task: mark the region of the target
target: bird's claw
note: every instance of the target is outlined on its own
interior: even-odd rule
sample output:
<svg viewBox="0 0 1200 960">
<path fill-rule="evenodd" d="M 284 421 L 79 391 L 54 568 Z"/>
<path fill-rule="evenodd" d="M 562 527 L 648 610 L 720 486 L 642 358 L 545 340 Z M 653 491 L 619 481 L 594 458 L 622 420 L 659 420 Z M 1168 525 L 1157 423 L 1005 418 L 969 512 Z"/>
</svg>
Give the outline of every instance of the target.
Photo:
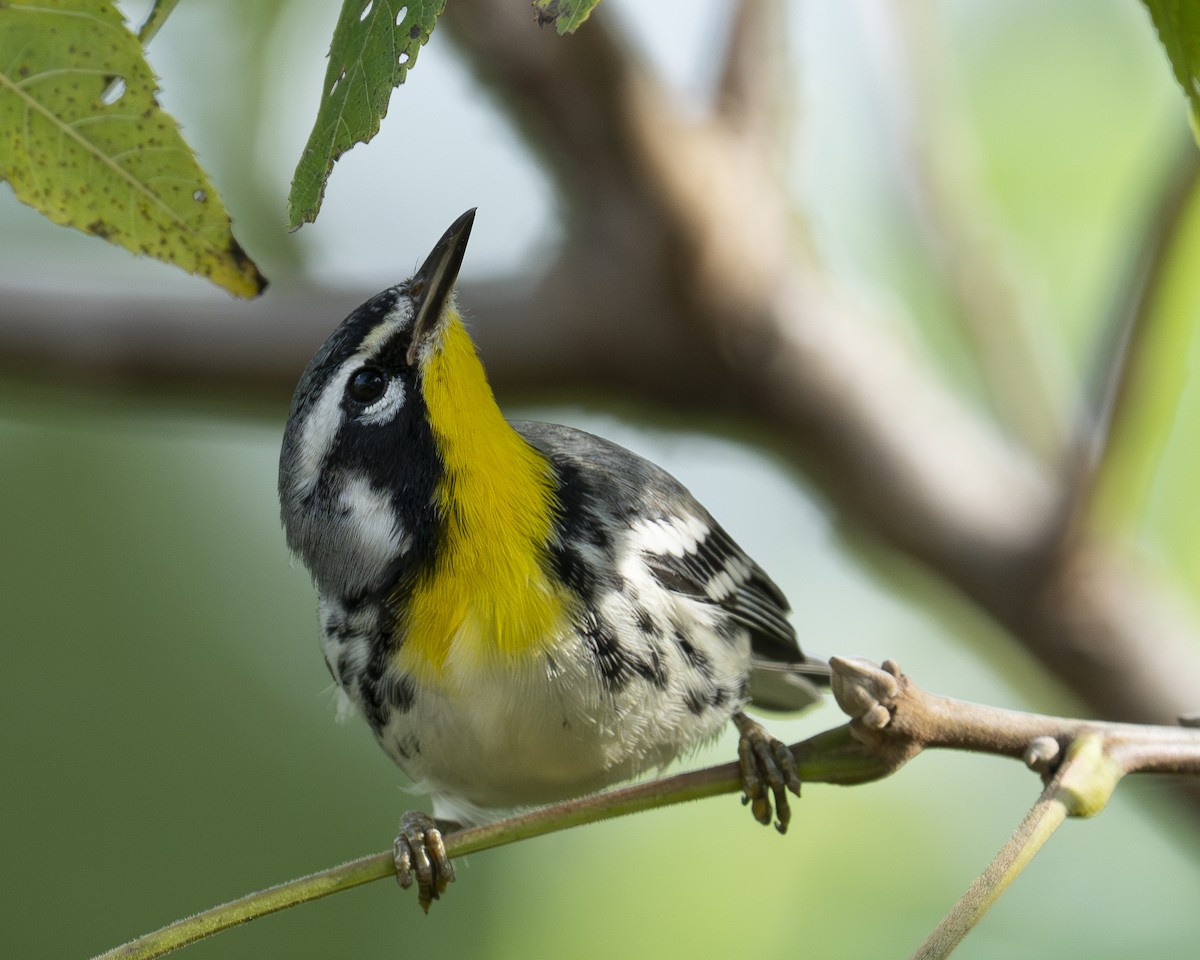
<svg viewBox="0 0 1200 960">
<path fill-rule="evenodd" d="M 410 888 L 415 877 L 421 907 L 427 913 L 433 900 L 437 900 L 455 878 L 453 866 L 446 853 L 441 830 L 430 816 L 420 811 L 409 811 L 402 817 L 401 830 L 394 843 L 394 853 L 397 881 L 404 890 Z"/>
<path fill-rule="evenodd" d="M 785 743 L 770 735 L 760 724 L 739 712 L 733 719 L 740 733 L 738 753 L 743 789 L 743 804 L 749 804 L 755 820 L 764 825 L 771 825 L 773 808 L 776 817 L 775 828 L 785 834 L 792 816 L 787 792 L 800 796 L 800 781 L 793 756 Z"/>
</svg>

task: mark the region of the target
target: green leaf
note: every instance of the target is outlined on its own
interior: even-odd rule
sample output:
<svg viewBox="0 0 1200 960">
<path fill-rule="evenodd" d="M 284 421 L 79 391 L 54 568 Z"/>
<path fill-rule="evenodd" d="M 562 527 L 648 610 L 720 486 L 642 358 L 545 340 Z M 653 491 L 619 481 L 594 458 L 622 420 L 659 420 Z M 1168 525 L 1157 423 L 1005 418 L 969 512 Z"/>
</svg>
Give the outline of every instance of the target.
<svg viewBox="0 0 1200 960">
<path fill-rule="evenodd" d="M 1144 0 L 1172 66 L 1176 78 L 1190 102 L 1193 133 L 1200 141 L 1200 5 L 1194 0 Z"/>
<path fill-rule="evenodd" d="M 572 34 L 587 18 L 601 0 L 534 0 L 533 5 L 536 11 L 538 25 L 554 24 L 559 35 Z"/>
<path fill-rule="evenodd" d="M 160 109 L 155 98 L 157 81 L 119 13 L 104 0 L 0 0 L 0 178 L 8 181 L 19 199 L 44 213 L 49 218 L 206 277 L 240 296 L 254 296 L 267 283 L 233 238 L 228 215 L 173 119 Z"/>
<path fill-rule="evenodd" d="M 289 198 L 289 228 L 294 229 L 315 219 L 323 198 L 326 183 L 335 161 L 356 143 L 369 141 L 379 130 L 381 119 L 385 116 L 393 88 L 404 82 L 408 70 L 414 65 L 420 48 L 429 38 L 445 6 L 445 0 L 345 0 L 335 29 L 316 122 L 296 169 Z"/>
</svg>

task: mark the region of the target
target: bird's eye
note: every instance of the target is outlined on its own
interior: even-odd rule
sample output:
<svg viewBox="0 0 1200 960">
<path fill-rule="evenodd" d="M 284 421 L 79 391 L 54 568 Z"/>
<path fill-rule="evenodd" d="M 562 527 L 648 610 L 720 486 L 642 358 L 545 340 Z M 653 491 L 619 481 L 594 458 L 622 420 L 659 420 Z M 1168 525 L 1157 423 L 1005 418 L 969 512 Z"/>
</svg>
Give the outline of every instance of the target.
<svg viewBox="0 0 1200 960">
<path fill-rule="evenodd" d="M 387 385 L 387 379 L 383 372 L 373 367 L 361 367 L 353 372 L 347 383 L 346 392 L 351 399 L 360 404 L 369 404 L 379 399 L 385 392 Z"/>
</svg>

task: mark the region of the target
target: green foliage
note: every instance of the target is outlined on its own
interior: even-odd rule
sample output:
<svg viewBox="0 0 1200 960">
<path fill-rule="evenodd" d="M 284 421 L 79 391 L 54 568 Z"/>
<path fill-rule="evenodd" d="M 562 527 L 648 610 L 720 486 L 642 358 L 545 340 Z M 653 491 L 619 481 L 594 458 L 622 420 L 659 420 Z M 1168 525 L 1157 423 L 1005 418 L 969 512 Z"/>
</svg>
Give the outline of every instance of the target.
<svg viewBox="0 0 1200 960">
<path fill-rule="evenodd" d="M 336 159 L 358 142 L 367 142 L 378 132 L 394 87 L 404 83 L 408 69 L 415 64 L 420 47 L 427 41 L 446 4 L 444 0 L 345 0 L 334 34 L 317 118 L 295 172 L 289 199 L 289 226 L 294 229 L 314 220 L 322 202 L 325 185 Z"/>
<path fill-rule="evenodd" d="M 544 25 L 553 23 L 560 36 L 573 33 L 589 16 L 592 11 L 598 4 L 600 0 L 533 0 L 539 24 Z"/>
<path fill-rule="evenodd" d="M 17 196 L 53 220 L 202 275 L 240 296 L 254 296 L 262 290 L 266 281 L 232 236 L 229 216 L 174 120 L 156 102 L 157 83 L 137 41 L 114 8 L 101 0 L 17 0 L 0 4 L 0 177 L 10 182 Z"/>
<path fill-rule="evenodd" d="M 1200 138 L 1200 6 L 1192 0 L 1144 0 L 1154 22 L 1172 65 L 1175 76 L 1190 102 L 1193 131 Z"/>
<path fill-rule="evenodd" d="M 10 181 L 18 197 L 52 219 L 204 276 L 241 296 L 257 295 L 266 282 L 232 236 L 229 217 L 173 119 L 158 107 L 156 80 L 140 48 L 156 34 L 179 0 L 155 0 L 137 38 L 129 32 L 115 7 L 103 0 L 15 0 L 0 4 L 0 177 Z M 369 141 L 379 130 L 394 88 L 402 84 L 445 7 L 445 0 L 345 0 L 335 29 L 317 118 L 295 171 L 288 203 L 288 223 L 293 229 L 316 218 L 334 162 L 356 143 Z M 553 23 L 560 35 L 575 31 L 600 0 L 541 0 L 534 4 L 540 23 Z"/>
</svg>

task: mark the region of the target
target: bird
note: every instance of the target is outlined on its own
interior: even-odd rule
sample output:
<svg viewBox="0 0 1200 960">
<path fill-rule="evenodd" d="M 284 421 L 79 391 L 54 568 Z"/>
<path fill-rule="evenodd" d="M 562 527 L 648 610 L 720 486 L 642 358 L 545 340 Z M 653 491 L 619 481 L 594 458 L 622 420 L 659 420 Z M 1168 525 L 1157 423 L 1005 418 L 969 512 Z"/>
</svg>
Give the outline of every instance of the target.
<svg viewBox="0 0 1200 960">
<path fill-rule="evenodd" d="M 455 877 L 442 837 L 449 829 L 486 822 L 505 811 L 579 797 L 663 767 L 736 725 L 744 795 L 758 821 L 785 830 L 791 817 L 787 793 L 800 794 L 793 755 L 744 709 L 800 710 L 820 699 L 829 668 L 801 652 L 782 591 L 674 476 L 640 455 L 583 430 L 552 423 L 507 420 L 498 405 L 453 293 L 476 213 L 472 208 L 452 223 L 413 276 L 359 305 L 324 341 L 299 379 L 284 432 L 279 467 L 281 516 L 289 548 L 306 566 L 315 585 L 324 660 L 343 697 L 361 713 L 384 751 L 432 799 L 433 813 L 405 812 L 394 846 L 398 881 L 407 889 L 415 878 L 425 911 Z"/>
</svg>

